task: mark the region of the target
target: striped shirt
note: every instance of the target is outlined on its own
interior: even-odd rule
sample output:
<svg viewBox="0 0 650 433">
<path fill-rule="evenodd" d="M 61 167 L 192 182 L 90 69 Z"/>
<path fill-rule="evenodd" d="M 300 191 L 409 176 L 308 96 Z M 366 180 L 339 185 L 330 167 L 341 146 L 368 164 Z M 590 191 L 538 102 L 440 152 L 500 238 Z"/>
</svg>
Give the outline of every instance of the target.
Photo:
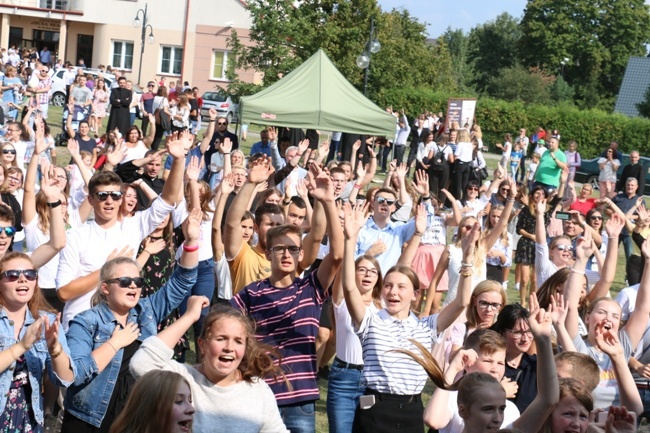
<svg viewBox="0 0 650 433">
<path fill-rule="evenodd" d="M 316 272 L 312 272 L 308 277 L 295 279 L 291 286 L 284 288 L 273 287 L 268 278 L 250 284 L 234 296 L 230 301 L 232 306 L 241 310 L 252 318 L 256 324 L 256 339 L 277 348 L 282 356 L 282 365 L 286 378 L 293 387 L 290 391 L 282 378 L 270 378 L 266 380 L 273 391 L 279 406 L 283 406 L 314 401 L 319 399 L 319 390 L 317 385 L 316 342 L 322 305 L 329 293 L 323 288 L 318 280 Z"/>
<path fill-rule="evenodd" d="M 409 356 L 393 351 L 397 349 L 407 349 L 419 355 L 420 351 L 410 340 L 414 340 L 429 348 L 436 341 L 437 329 L 437 315 L 432 315 L 418 320 L 412 312 L 406 320 L 400 320 L 393 317 L 384 309 L 376 313 L 367 308 L 364 318 L 357 332 L 362 344 L 364 365 L 363 375 L 369 389 L 382 393 L 401 395 L 414 395 L 422 392 L 428 377 L 424 369 Z"/>
</svg>

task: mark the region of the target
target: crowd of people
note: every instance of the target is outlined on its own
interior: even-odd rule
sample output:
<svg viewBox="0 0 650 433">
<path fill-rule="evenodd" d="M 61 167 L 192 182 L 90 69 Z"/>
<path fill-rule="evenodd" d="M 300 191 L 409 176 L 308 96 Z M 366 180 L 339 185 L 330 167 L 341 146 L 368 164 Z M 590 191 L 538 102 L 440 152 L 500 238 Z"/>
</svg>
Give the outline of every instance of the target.
<svg viewBox="0 0 650 433">
<path fill-rule="evenodd" d="M 135 97 L 123 76 L 109 95 L 100 78 L 95 88 L 110 105 L 108 132 L 99 144 L 92 135 L 103 125 L 84 74 L 71 86 L 65 123 L 72 162 L 65 169 L 58 166 L 45 111 L 30 103 L 21 122 L 9 121 L 0 159 L 0 410 L 0 431 L 110 432 L 316 432 L 315 403 L 320 397 L 319 380 L 327 381 L 327 417 L 330 432 L 439 431 L 465 433 L 500 431 L 542 432 L 635 431 L 637 418 L 648 414 L 640 393 L 650 392 L 649 340 L 650 293 L 650 215 L 639 192 L 645 171 L 638 169 L 638 151 L 619 176 L 621 154 L 614 142 L 603 153 L 600 198 L 588 183 L 576 191 L 574 176 L 581 159 L 575 141 L 561 150 L 559 131 L 505 133 L 498 167 L 488 171 L 480 127 L 446 122 L 442 114 L 422 113 L 411 122 L 403 110 L 396 112 L 394 137 L 369 137 L 337 132 L 324 141 L 320 131 L 268 126 L 246 156 L 224 117 L 211 108 L 202 138 L 200 119 L 192 119 L 194 91 L 188 88 L 172 103 L 164 83 L 149 83 L 141 129 L 128 111 Z M 621 241 L 625 250 L 627 287 L 614 299 L 610 297 Z M 420 397 L 429 377 L 437 387 L 426 407 Z M 506 290 L 512 272 L 520 299 L 509 304 Z M 385 171 L 384 185 L 371 185 L 379 171 Z"/>
</svg>

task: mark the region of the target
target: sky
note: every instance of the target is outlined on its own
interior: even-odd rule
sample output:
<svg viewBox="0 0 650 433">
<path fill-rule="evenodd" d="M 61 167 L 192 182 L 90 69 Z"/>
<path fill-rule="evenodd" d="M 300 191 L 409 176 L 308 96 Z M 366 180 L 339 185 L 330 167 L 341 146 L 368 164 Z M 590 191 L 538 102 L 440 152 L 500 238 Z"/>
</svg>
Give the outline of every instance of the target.
<svg viewBox="0 0 650 433">
<path fill-rule="evenodd" d="M 426 22 L 429 37 L 436 38 L 443 34 L 449 25 L 454 29 L 459 28 L 467 32 L 477 25 L 494 19 L 503 12 L 507 12 L 516 18 L 521 18 L 527 2 L 526 0 L 458 0 L 454 1 L 428 0 L 377 0 L 384 11 L 389 11 L 393 9 L 404 9 L 421 22 Z"/>
</svg>

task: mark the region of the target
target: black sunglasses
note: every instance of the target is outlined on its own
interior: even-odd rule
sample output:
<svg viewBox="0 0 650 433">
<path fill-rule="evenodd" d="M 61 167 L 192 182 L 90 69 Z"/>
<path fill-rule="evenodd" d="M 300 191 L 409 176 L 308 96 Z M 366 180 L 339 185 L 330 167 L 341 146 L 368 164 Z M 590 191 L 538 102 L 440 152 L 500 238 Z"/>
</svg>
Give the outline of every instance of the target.
<svg viewBox="0 0 650 433">
<path fill-rule="evenodd" d="M 9 270 L 4 272 L 0 275 L 4 281 L 14 282 L 19 279 L 21 274 L 24 275 L 25 279 L 29 281 L 35 281 L 38 276 L 38 271 L 34 269 L 29 269 L 25 270 Z"/>
<path fill-rule="evenodd" d="M 217 125 L 226 125 L 229 123 L 225 122 L 218 122 Z"/>
<path fill-rule="evenodd" d="M 2 152 L 4 154 L 14 154 L 14 155 L 16 154 L 16 150 L 14 149 L 3 149 Z"/>
<path fill-rule="evenodd" d="M 389 205 L 393 205 L 395 202 L 395 200 L 391 200 L 383 197 L 377 197 L 376 200 L 378 204 L 383 204 L 385 203 Z"/>
<path fill-rule="evenodd" d="M 107 200 L 109 196 L 110 196 L 113 201 L 117 201 L 121 199 L 122 197 L 122 192 L 120 191 L 101 191 L 95 193 L 96 197 L 102 202 Z"/>
<path fill-rule="evenodd" d="M 1 234 L 3 230 L 6 235 L 8 237 L 12 237 L 15 235 L 16 231 L 16 230 L 13 226 L 9 226 L 7 227 L 0 227 L 0 232 Z"/>
<path fill-rule="evenodd" d="M 126 288 L 130 287 L 133 282 L 137 288 L 142 288 L 145 281 L 143 277 L 137 277 L 133 278 L 129 277 L 120 277 L 112 279 L 106 280 L 104 282 L 108 284 L 112 283 L 116 283 L 122 288 Z"/>
</svg>

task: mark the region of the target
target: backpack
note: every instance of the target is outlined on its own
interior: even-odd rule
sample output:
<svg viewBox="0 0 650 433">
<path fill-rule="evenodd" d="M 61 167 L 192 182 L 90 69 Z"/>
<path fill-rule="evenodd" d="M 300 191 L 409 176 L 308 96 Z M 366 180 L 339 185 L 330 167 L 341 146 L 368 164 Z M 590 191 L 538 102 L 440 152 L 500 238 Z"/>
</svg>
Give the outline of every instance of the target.
<svg viewBox="0 0 650 433">
<path fill-rule="evenodd" d="M 438 150 L 434 155 L 431 161 L 431 166 L 430 166 L 433 171 L 442 171 L 446 168 L 447 162 L 446 157 L 444 151 L 448 145 L 441 148 L 437 146 Z"/>
</svg>

